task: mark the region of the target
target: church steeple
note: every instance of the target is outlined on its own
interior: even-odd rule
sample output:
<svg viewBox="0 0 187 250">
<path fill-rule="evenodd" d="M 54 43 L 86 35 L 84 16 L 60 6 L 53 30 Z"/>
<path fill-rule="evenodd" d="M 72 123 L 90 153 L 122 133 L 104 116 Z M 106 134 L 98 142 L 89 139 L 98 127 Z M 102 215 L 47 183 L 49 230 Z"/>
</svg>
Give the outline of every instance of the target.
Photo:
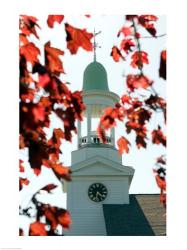
<svg viewBox="0 0 187 250">
<path fill-rule="evenodd" d="M 78 148 L 90 146 L 99 147 L 108 147 L 115 148 L 115 129 L 113 128 L 109 131 L 106 138 L 107 143 L 105 144 L 102 143 L 97 133 L 96 129 L 93 129 L 93 123 L 94 119 L 98 119 L 103 115 L 103 110 L 107 107 L 114 107 L 119 100 L 119 96 L 109 90 L 108 83 L 107 74 L 106 70 L 102 64 L 96 61 L 96 55 L 95 48 L 96 50 L 95 35 L 95 30 L 94 32 L 94 61 L 87 66 L 84 72 L 83 81 L 83 100 L 86 106 L 86 110 L 84 114 L 86 123 L 87 131 L 86 136 L 82 136 L 81 122 L 78 122 Z"/>
</svg>

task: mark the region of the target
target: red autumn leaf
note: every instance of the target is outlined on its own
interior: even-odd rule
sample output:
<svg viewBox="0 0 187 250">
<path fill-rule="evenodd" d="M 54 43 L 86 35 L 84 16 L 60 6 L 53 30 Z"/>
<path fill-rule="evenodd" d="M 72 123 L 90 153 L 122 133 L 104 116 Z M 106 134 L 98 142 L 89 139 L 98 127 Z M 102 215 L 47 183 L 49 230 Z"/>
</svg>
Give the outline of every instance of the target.
<svg viewBox="0 0 187 250">
<path fill-rule="evenodd" d="M 167 69 L 166 64 L 167 53 L 166 50 L 164 50 L 161 52 L 160 61 L 159 76 L 163 78 L 165 81 L 166 79 L 166 73 Z"/>
<path fill-rule="evenodd" d="M 59 24 L 63 21 L 64 17 L 64 15 L 48 15 L 47 23 L 50 28 L 53 28 L 54 26 L 54 22 L 58 22 Z"/>
<path fill-rule="evenodd" d="M 69 227 L 71 223 L 71 219 L 70 215 L 68 211 L 64 211 L 66 212 L 60 213 L 59 214 L 57 217 L 59 223 L 65 228 L 69 228 Z"/>
<path fill-rule="evenodd" d="M 132 34 L 132 27 L 122 27 L 120 31 L 118 32 L 117 36 L 119 37 L 121 33 L 126 37 L 127 36 L 133 35 Z"/>
<path fill-rule="evenodd" d="M 25 102 L 29 100 L 29 101 L 33 101 L 34 97 L 34 95 L 36 92 L 36 90 L 32 88 L 30 88 L 26 85 L 28 84 L 22 83 L 20 83 L 20 97 L 23 102 Z"/>
<path fill-rule="evenodd" d="M 135 51 L 131 57 L 132 61 L 131 62 L 131 66 L 135 68 L 138 67 L 138 68 L 142 68 L 143 66 L 143 64 L 147 64 L 149 63 L 148 58 L 148 54 L 146 52 L 142 51 L 136 51 L 136 53 Z"/>
<path fill-rule="evenodd" d="M 139 16 L 138 20 L 141 25 L 153 36 L 156 36 L 156 30 L 153 23 L 149 23 L 151 22 L 154 22 L 158 20 L 158 18 L 156 16 L 152 15 L 142 15 L 140 16 Z"/>
<path fill-rule="evenodd" d="M 135 46 L 135 43 L 131 40 L 133 39 L 123 39 L 121 42 L 121 43 L 120 47 L 122 51 L 123 50 L 128 54 L 130 50 L 131 53 L 132 49 L 133 48 L 130 48 Z"/>
<path fill-rule="evenodd" d="M 102 142 L 105 143 L 107 142 L 106 138 L 106 134 L 104 129 L 103 126 L 102 128 L 100 124 L 97 129 L 97 133 Z"/>
<path fill-rule="evenodd" d="M 124 150 L 127 154 L 129 151 L 129 147 L 130 143 L 126 138 L 122 136 L 122 137 L 119 138 L 117 142 L 118 148 L 120 154 L 123 154 Z"/>
<path fill-rule="evenodd" d="M 136 18 L 138 18 L 138 15 L 126 15 L 126 20 L 131 21 Z"/>
<path fill-rule="evenodd" d="M 20 17 L 19 27 L 21 31 L 22 34 L 26 36 L 29 36 L 31 34 L 35 35 L 38 39 L 39 38 L 37 33 L 36 31 L 36 27 L 40 28 L 38 24 L 37 23 L 38 19 L 32 16 L 22 15 Z"/>
<path fill-rule="evenodd" d="M 31 62 L 31 63 L 33 66 L 35 62 L 38 62 L 38 55 L 40 55 L 40 50 L 36 47 L 34 43 L 30 42 L 31 43 L 27 43 L 27 44 L 20 47 L 20 55 L 24 56 L 24 58 L 25 58 L 27 62 Z"/>
<path fill-rule="evenodd" d="M 67 180 L 70 180 L 70 174 L 71 172 L 70 168 L 66 167 L 61 164 L 53 164 L 52 169 L 54 173 L 58 178 L 59 179 L 63 178 Z"/>
<path fill-rule="evenodd" d="M 30 224 L 29 235 L 32 236 L 47 236 L 47 233 L 45 227 L 46 225 L 45 224 L 38 221 L 35 222 Z"/>
<path fill-rule="evenodd" d="M 163 204 L 165 208 L 167 200 L 166 197 L 166 193 L 162 191 L 164 190 L 162 188 L 161 190 L 160 199 L 160 203 L 164 203 Z"/>
<path fill-rule="evenodd" d="M 47 185 L 41 189 L 39 190 L 44 190 L 48 192 L 49 192 L 57 187 L 58 186 L 53 184 L 49 184 Z"/>
<path fill-rule="evenodd" d="M 19 190 L 22 190 L 23 186 L 23 185 L 27 185 L 31 182 L 26 178 L 21 178 L 20 176 L 19 183 Z"/>
<path fill-rule="evenodd" d="M 24 170 L 24 166 L 22 165 L 23 161 L 21 160 L 19 160 L 19 172 L 22 172 L 23 174 Z"/>
<path fill-rule="evenodd" d="M 126 81 L 127 85 L 128 88 L 132 91 L 134 91 L 134 89 L 143 88 L 145 89 L 149 87 L 153 84 L 153 81 L 152 81 L 145 76 L 143 75 L 135 75 L 129 74 L 127 77 Z"/>
<path fill-rule="evenodd" d="M 161 178 L 158 174 L 155 178 L 156 178 L 157 186 L 158 184 L 159 188 L 164 189 L 162 190 L 166 190 L 166 182 L 165 178 Z"/>
<path fill-rule="evenodd" d="M 46 73 L 42 75 L 40 74 L 39 73 L 39 78 L 37 84 L 38 87 L 46 88 L 44 87 L 48 86 L 49 83 L 51 79 L 50 78 L 48 73 Z"/>
<path fill-rule="evenodd" d="M 113 45 L 112 50 L 110 54 L 113 58 L 115 62 L 119 62 L 120 59 L 125 60 L 125 57 L 123 56 L 118 48 L 119 47 L 114 46 Z"/>
<path fill-rule="evenodd" d="M 64 139 L 65 138 L 64 131 L 63 133 L 62 129 L 58 128 L 59 129 L 54 129 L 53 132 L 53 134 L 51 138 L 48 142 L 49 145 L 53 145 L 54 147 L 59 148 L 59 147 L 61 144 L 61 139 Z"/>
<path fill-rule="evenodd" d="M 91 16 L 91 15 L 86 14 L 88 15 L 84 15 L 88 18 L 92 17 Z"/>
<path fill-rule="evenodd" d="M 58 75 L 61 73 L 64 73 L 64 71 L 61 59 L 58 57 L 65 54 L 64 53 L 62 50 L 52 47 L 51 48 L 50 42 L 47 42 L 45 45 L 45 59 L 47 68 L 50 72 L 55 74 Z"/>
<path fill-rule="evenodd" d="M 161 145 L 166 146 L 166 137 L 161 130 L 159 126 L 158 125 L 158 129 L 157 130 L 153 130 L 152 133 L 152 142 L 155 144 L 163 144 Z"/>
<path fill-rule="evenodd" d="M 48 160 L 49 156 L 48 150 L 49 152 L 49 146 L 45 144 L 42 140 L 38 141 L 30 140 L 29 143 L 29 162 L 31 166 L 31 167 L 36 175 L 39 175 L 41 171 L 41 166 L 43 162 L 43 160 Z"/>
<path fill-rule="evenodd" d="M 67 23 L 65 25 L 65 30 L 67 35 L 66 39 L 67 43 L 67 48 L 70 50 L 71 54 L 76 54 L 80 46 L 81 47 L 87 51 L 91 51 L 93 50 L 93 46 L 91 40 L 91 39 L 93 36 L 93 34 L 86 31 L 86 29 L 79 29 L 72 26 Z"/>
<path fill-rule="evenodd" d="M 23 229 L 19 228 L 19 236 L 24 236 L 24 234 Z"/>
<path fill-rule="evenodd" d="M 118 50 L 117 46 L 113 46 L 112 49 L 110 56 L 112 56 L 114 61 L 117 62 L 121 59 L 124 60 L 125 60 L 125 58 L 121 53 L 119 49 Z"/>
<path fill-rule="evenodd" d="M 26 36 L 27 35 L 25 35 L 21 33 L 20 35 L 19 33 L 19 42 L 20 46 L 25 45 L 28 43 L 29 43 L 29 41 Z"/>
<path fill-rule="evenodd" d="M 143 148 L 146 148 L 147 144 L 145 140 L 146 138 L 146 134 L 138 133 L 137 132 L 136 138 L 135 142 L 136 140 L 136 144 L 139 150 L 141 147 Z"/>
<path fill-rule="evenodd" d="M 121 98 L 122 103 L 125 104 L 130 104 L 131 102 L 131 97 L 130 96 L 125 94 L 125 96 L 124 94 Z"/>
<path fill-rule="evenodd" d="M 166 164 L 166 161 L 163 156 L 161 156 L 157 158 L 157 163 L 160 163 L 164 165 Z"/>
</svg>

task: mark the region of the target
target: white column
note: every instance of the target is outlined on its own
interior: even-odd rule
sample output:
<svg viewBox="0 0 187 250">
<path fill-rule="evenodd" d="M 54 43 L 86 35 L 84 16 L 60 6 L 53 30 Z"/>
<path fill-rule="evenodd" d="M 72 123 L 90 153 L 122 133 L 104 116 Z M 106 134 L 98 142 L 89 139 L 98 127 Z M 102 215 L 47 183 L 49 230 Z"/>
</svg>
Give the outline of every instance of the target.
<svg viewBox="0 0 187 250">
<path fill-rule="evenodd" d="M 113 145 L 115 146 L 115 128 L 113 126 L 111 129 L 111 137 Z"/>
<path fill-rule="evenodd" d="M 87 131 L 88 143 L 92 142 L 91 141 L 91 107 L 89 104 L 87 107 Z"/>
<path fill-rule="evenodd" d="M 82 138 L 81 131 L 81 121 L 78 120 L 77 128 L 78 132 L 77 145 L 79 147 L 81 136 Z"/>
</svg>

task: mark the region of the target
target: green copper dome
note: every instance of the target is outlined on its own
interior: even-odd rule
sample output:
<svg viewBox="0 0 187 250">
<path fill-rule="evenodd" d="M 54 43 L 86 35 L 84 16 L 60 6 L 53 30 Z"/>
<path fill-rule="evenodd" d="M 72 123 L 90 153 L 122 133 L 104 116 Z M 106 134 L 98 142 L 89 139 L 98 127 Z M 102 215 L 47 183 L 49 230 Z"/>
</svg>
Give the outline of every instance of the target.
<svg viewBox="0 0 187 250">
<path fill-rule="evenodd" d="M 83 81 L 83 89 L 84 91 L 93 90 L 102 90 L 109 91 L 108 85 L 107 74 L 105 69 L 102 64 L 98 63 L 99 62 L 94 61 L 87 66 L 84 72 Z"/>
</svg>

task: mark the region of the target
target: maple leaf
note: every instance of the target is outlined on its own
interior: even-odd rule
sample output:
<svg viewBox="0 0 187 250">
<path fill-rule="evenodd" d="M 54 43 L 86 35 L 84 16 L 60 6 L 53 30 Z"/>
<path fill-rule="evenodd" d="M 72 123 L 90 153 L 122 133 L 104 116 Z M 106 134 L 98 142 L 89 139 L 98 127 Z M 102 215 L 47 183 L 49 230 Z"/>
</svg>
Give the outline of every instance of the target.
<svg viewBox="0 0 187 250">
<path fill-rule="evenodd" d="M 27 35 L 25 35 L 21 33 L 20 35 L 19 33 L 19 40 L 20 46 L 24 45 L 28 43 L 29 43 L 29 41 L 26 36 Z"/>
<path fill-rule="evenodd" d="M 121 59 L 124 60 L 125 60 L 125 58 L 121 53 L 117 46 L 113 46 L 112 49 L 110 56 L 112 56 L 114 61 L 117 62 Z"/>
<path fill-rule="evenodd" d="M 138 15 L 126 15 L 126 20 L 131 21 L 135 18 L 138 18 Z"/>
<path fill-rule="evenodd" d="M 58 186 L 53 184 L 49 184 L 47 185 L 41 189 L 39 190 L 44 190 L 50 193 L 50 191 L 56 188 Z"/>
<path fill-rule="evenodd" d="M 23 161 L 21 160 L 19 160 L 19 172 L 24 172 L 24 166 L 22 165 Z"/>
<path fill-rule="evenodd" d="M 52 169 L 54 173 L 57 177 L 59 179 L 63 178 L 69 181 L 70 179 L 71 181 L 70 175 L 71 171 L 70 168 L 66 167 L 61 164 L 53 164 Z"/>
<path fill-rule="evenodd" d="M 128 88 L 132 91 L 136 90 L 134 89 L 143 88 L 145 89 L 149 87 L 153 84 L 153 81 L 152 81 L 147 77 L 143 75 L 139 75 L 139 74 L 137 75 L 129 74 L 127 77 L 126 81 L 127 85 Z"/>
<path fill-rule="evenodd" d="M 21 178 L 20 176 L 19 183 L 19 190 L 22 190 L 23 186 L 23 185 L 27 185 L 31 182 L 26 178 Z"/>
<path fill-rule="evenodd" d="M 161 53 L 160 60 L 159 75 L 161 77 L 165 80 L 166 80 L 166 70 L 167 72 L 166 64 L 166 60 L 167 54 L 166 50 L 163 50 Z"/>
<path fill-rule="evenodd" d="M 30 236 L 47 236 L 47 232 L 45 228 L 46 226 L 45 224 L 38 221 L 35 222 L 30 224 L 29 233 Z"/>
<path fill-rule="evenodd" d="M 90 18 L 92 16 L 88 14 L 84 16 L 88 17 L 86 18 Z"/>
<path fill-rule="evenodd" d="M 166 182 L 165 178 L 162 178 L 158 175 L 155 177 L 156 179 L 157 184 L 161 189 L 166 190 Z"/>
<path fill-rule="evenodd" d="M 30 140 L 29 145 L 29 160 L 31 167 L 34 171 L 35 174 L 38 175 L 40 174 L 41 170 L 42 161 L 45 159 L 48 160 L 49 156 L 48 152 L 49 148 L 43 141 L 36 141 Z"/>
<path fill-rule="evenodd" d="M 100 125 L 99 125 L 97 129 L 97 133 L 102 142 L 105 143 L 107 142 L 106 135 L 104 128 Z"/>
<path fill-rule="evenodd" d="M 47 42 L 45 45 L 45 61 L 47 68 L 50 72 L 55 74 L 58 75 L 61 73 L 65 73 L 63 67 L 62 62 L 59 58 L 60 55 L 64 55 L 64 52 L 62 50 L 52 47 L 51 48 L 50 42 Z"/>
<path fill-rule="evenodd" d="M 30 42 L 31 43 L 28 43 L 20 47 L 20 55 L 24 56 L 27 62 L 31 62 L 31 63 L 33 66 L 35 62 L 38 62 L 38 55 L 40 55 L 40 50 L 36 47 L 34 43 Z"/>
<path fill-rule="evenodd" d="M 130 142 L 123 136 L 119 138 L 117 142 L 118 148 L 120 154 L 123 154 L 124 150 L 127 154 L 129 152 L 129 148 Z"/>
<path fill-rule="evenodd" d="M 161 130 L 160 126 L 159 125 L 157 130 L 153 130 L 152 133 L 152 142 L 155 144 L 163 144 L 161 145 L 166 146 L 166 137 Z"/>
<path fill-rule="evenodd" d="M 54 129 L 53 132 L 53 134 L 51 138 L 48 142 L 49 145 L 53 145 L 55 148 L 59 148 L 59 147 L 61 144 L 61 139 L 64 139 L 65 138 L 64 131 L 63 133 L 62 129 L 58 128 L 59 129 Z"/>
<path fill-rule="evenodd" d="M 157 163 L 160 163 L 164 165 L 166 164 L 166 160 L 165 160 L 163 155 L 157 158 Z"/>
<path fill-rule="evenodd" d="M 64 227 L 62 228 L 69 228 L 69 227 L 71 223 L 71 219 L 70 215 L 68 211 L 63 212 L 65 211 L 61 212 L 60 214 L 59 212 L 57 218 L 59 223 Z"/>
<path fill-rule="evenodd" d="M 121 42 L 121 46 L 120 44 L 121 50 L 124 50 L 128 55 L 129 51 L 132 51 L 132 48 L 130 47 L 135 47 L 135 43 L 131 40 L 133 39 L 123 39 Z"/>
<path fill-rule="evenodd" d="M 67 37 L 66 38 L 67 44 L 67 48 L 70 50 L 71 54 L 76 54 L 80 46 L 81 47 L 87 51 L 91 51 L 93 50 L 93 46 L 91 42 L 91 38 L 93 37 L 93 34 L 86 31 L 86 29 L 79 29 L 72 26 L 67 23 L 65 25 L 65 29 Z"/>
<path fill-rule="evenodd" d="M 21 82 L 20 83 L 20 96 L 21 100 L 25 102 L 29 100 L 29 101 L 33 101 L 34 97 L 34 95 L 36 91 L 35 89 L 32 89 L 27 86 L 29 85 Z"/>
<path fill-rule="evenodd" d="M 22 15 L 20 17 L 19 23 L 19 27 L 23 35 L 28 36 L 31 34 L 32 34 L 36 37 L 39 38 L 37 33 L 36 31 L 36 27 L 40 28 L 40 27 L 37 23 L 38 19 L 32 16 Z"/>
<path fill-rule="evenodd" d="M 54 22 L 58 22 L 59 24 L 63 21 L 64 17 L 64 15 L 48 15 L 47 23 L 50 28 L 53 28 L 54 26 Z"/>
<path fill-rule="evenodd" d="M 138 133 L 137 133 L 136 138 L 135 142 L 136 140 L 136 144 L 138 148 L 139 150 L 141 147 L 146 148 L 147 144 L 145 140 L 146 136 L 146 134 L 142 134 Z"/>
<path fill-rule="evenodd" d="M 139 16 L 138 20 L 141 25 L 153 36 L 155 37 L 156 35 L 156 30 L 153 23 L 149 23 L 152 22 L 154 22 L 158 20 L 158 18 L 156 16 L 152 15 L 143 15 Z"/>
<path fill-rule="evenodd" d="M 121 98 L 122 103 L 125 104 L 130 104 L 131 102 L 131 97 L 130 96 L 125 94 L 125 96 L 124 94 Z"/>
<path fill-rule="evenodd" d="M 131 26 L 129 27 L 122 27 L 118 33 L 117 36 L 119 37 L 121 33 L 126 37 L 127 36 L 133 35 L 132 34 L 132 27 Z"/>
<path fill-rule="evenodd" d="M 142 68 L 144 63 L 147 64 L 149 63 L 148 56 L 148 54 L 144 51 L 136 51 L 136 53 L 135 51 L 131 57 L 132 61 L 131 62 L 131 66 L 135 68 L 138 67 L 138 68 Z"/>
<path fill-rule="evenodd" d="M 24 234 L 23 229 L 19 228 L 19 236 L 24 236 Z"/>
</svg>

